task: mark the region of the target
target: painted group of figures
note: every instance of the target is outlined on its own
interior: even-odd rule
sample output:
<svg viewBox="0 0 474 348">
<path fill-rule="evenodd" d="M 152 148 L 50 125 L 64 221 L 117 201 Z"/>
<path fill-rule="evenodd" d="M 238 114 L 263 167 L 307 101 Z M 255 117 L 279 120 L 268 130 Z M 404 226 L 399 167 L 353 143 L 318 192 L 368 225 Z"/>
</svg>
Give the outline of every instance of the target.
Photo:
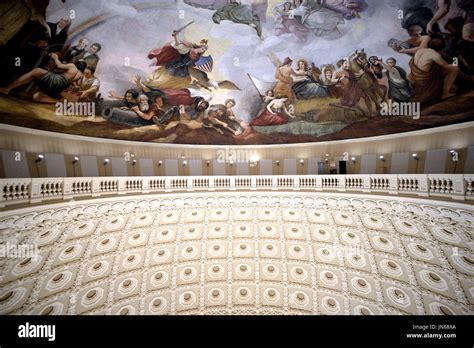
<svg viewBox="0 0 474 348">
<path fill-rule="evenodd" d="M 468 40 L 462 36 L 464 21 L 455 18 L 447 23 L 446 27 L 449 33 L 432 32 L 430 35 L 424 34 L 424 29 L 418 25 L 408 27 L 410 39 L 403 41 L 391 39 L 388 44 L 395 52 L 412 56 L 409 64 L 410 72 L 397 65 L 397 59 L 393 57 L 384 60 L 376 56 L 368 56 L 364 49 L 356 50 L 353 54 L 338 61 L 335 66 L 331 64 L 323 65 L 321 69 L 303 59 L 297 62 L 297 67 L 293 69 L 293 60 L 288 57 L 278 67 L 275 76 L 277 82 L 274 89 L 268 91 L 266 102 L 275 98 L 288 102 L 318 98 L 339 98 L 340 106 L 357 109 L 369 116 L 378 114 L 382 103 L 392 100 L 399 103 L 408 102 L 418 102 L 425 106 L 474 89 L 474 41 Z M 287 122 L 289 116 L 286 112 L 282 114 L 264 113 L 257 120 L 253 120 L 251 124 L 266 125 L 281 124 Z M 360 110 L 359 105 L 361 100 L 365 103 L 366 111 Z"/>
<path fill-rule="evenodd" d="M 286 34 L 294 34 L 304 42 L 310 34 L 317 36 L 326 36 L 335 33 L 339 33 L 338 25 L 345 23 L 345 20 L 350 20 L 356 18 L 360 18 L 360 13 L 366 10 L 368 6 L 364 0 L 294 0 L 284 2 L 274 7 L 272 11 L 276 21 L 274 32 L 277 37 Z M 247 25 L 255 29 L 259 37 L 263 39 L 262 26 L 262 22 L 266 22 L 268 7 L 268 0 L 251 0 L 249 4 L 245 4 L 240 0 L 184 0 L 184 3 L 194 7 L 204 8 L 215 11 L 212 17 L 213 22 L 218 24 L 225 20 Z"/>
<path fill-rule="evenodd" d="M 134 87 L 128 90 L 122 95 L 114 91 L 109 91 L 109 97 L 115 100 L 102 100 L 99 104 L 99 110 L 103 116 L 113 122 L 136 126 L 156 125 L 161 129 L 165 129 L 172 121 L 193 121 L 194 126 L 200 126 L 222 134 L 227 131 L 236 136 L 240 135 L 250 126 L 246 122 L 237 118 L 233 111 L 237 101 L 230 99 L 223 104 L 209 105 L 212 98 L 212 89 L 225 88 L 239 90 L 237 86 L 229 81 L 214 81 L 209 79 L 207 73 L 212 71 L 213 63 L 211 58 L 204 55 L 208 48 L 208 42 L 204 39 L 197 44 L 179 38 L 179 33 L 183 29 L 172 32 L 172 39 L 170 43 L 149 52 L 148 57 L 158 67 L 144 82 L 139 75 L 133 79 Z M 166 80 L 162 79 L 165 74 Z"/>
</svg>

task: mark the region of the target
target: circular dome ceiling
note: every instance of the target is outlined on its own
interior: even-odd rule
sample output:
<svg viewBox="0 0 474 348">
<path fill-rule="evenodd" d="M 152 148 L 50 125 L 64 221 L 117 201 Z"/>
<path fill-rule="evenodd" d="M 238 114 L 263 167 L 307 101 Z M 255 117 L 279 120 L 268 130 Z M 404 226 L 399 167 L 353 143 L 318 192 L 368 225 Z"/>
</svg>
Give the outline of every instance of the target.
<svg viewBox="0 0 474 348">
<path fill-rule="evenodd" d="M 149 196 L 145 198 L 114 198 L 36 208 L 4 214 L 0 221 L 1 234 L 0 245 L 14 247 L 21 245 L 37 245 L 37 258 L 3 259 L 0 268 L 0 314 L 330 314 L 474 314 L 474 257 L 472 249 L 474 214 L 468 205 L 411 200 L 367 198 L 367 196 L 296 193 L 235 193 L 231 194 L 202 193 L 198 194 Z"/>
</svg>

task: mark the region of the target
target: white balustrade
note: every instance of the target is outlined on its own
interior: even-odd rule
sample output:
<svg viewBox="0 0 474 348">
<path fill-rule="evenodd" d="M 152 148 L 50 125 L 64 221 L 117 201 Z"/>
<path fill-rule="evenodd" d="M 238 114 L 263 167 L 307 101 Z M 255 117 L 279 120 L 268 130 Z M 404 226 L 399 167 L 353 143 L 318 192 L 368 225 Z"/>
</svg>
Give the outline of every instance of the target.
<svg viewBox="0 0 474 348">
<path fill-rule="evenodd" d="M 8 204 L 11 202 L 25 202 L 29 201 L 31 183 L 31 179 L 1 179 L 0 183 L 2 195 L 1 194 L 0 204 L 3 205 Z"/>
<path fill-rule="evenodd" d="M 423 175 L 403 174 L 405 175 L 315 175 L 293 176 L 220 176 L 178 177 L 89 177 L 67 178 L 36 178 L 0 179 L 1 196 L 0 201 L 0 207 L 32 203 L 37 203 L 61 199 L 65 200 L 82 197 L 97 197 L 105 195 L 134 194 L 140 194 L 181 191 L 245 190 L 273 190 L 290 191 L 295 190 L 381 193 L 400 195 L 414 195 L 428 197 L 438 197 L 451 198 L 457 200 L 474 200 L 474 175 L 447 175 L 443 174 Z"/>
</svg>

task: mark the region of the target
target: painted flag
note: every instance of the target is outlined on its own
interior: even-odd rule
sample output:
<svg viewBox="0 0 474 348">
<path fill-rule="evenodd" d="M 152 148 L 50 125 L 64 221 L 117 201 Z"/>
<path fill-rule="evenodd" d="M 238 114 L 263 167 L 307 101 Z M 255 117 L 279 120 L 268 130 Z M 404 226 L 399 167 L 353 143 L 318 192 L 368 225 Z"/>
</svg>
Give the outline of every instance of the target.
<svg viewBox="0 0 474 348">
<path fill-rule="evenodd" d="M 264 96 L 268 90 L 273 90 L 274 86 L 275 88 L 276 81 L 264 81 L 257 78 L 249 74 L 248 75 L 248 76 L 252 83 L 259 93 L 260 95 Z"/>
<path fill-rule="evenodd" d="M 211 73 L 213 68 L 213 61 L 212 56 L 201 56 L 199 60 L 195 62 L 195 68 L 206 73 Z"/>
</svg>

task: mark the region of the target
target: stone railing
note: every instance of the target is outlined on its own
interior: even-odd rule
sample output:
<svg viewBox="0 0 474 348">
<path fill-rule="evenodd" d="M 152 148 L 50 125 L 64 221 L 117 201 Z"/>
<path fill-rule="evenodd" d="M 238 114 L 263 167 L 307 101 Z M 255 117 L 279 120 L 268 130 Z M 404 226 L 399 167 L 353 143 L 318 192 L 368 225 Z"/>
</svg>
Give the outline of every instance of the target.
<svg viewBox="0 0 474 348">
<path fill-rule="evenodd" d="M 474 175 L 441 175 L 316 175 L 294 176 L 209 176 L 187 177 L 93 177 L 59 178 L 5 179 L 0 179 L 1 192 L 0 207 L 57 200 L 70 200 L 75 198 L 94 197 L 109 195 L 162 193 L 179 191 L 254 190 L 273 190 L 290 191 L 295 190 L 312 191 L 355 192 L 398 195 L 415 195 L 425 197 L 440 197 L 458 200 L 474 200 Z"/>
</svg>

